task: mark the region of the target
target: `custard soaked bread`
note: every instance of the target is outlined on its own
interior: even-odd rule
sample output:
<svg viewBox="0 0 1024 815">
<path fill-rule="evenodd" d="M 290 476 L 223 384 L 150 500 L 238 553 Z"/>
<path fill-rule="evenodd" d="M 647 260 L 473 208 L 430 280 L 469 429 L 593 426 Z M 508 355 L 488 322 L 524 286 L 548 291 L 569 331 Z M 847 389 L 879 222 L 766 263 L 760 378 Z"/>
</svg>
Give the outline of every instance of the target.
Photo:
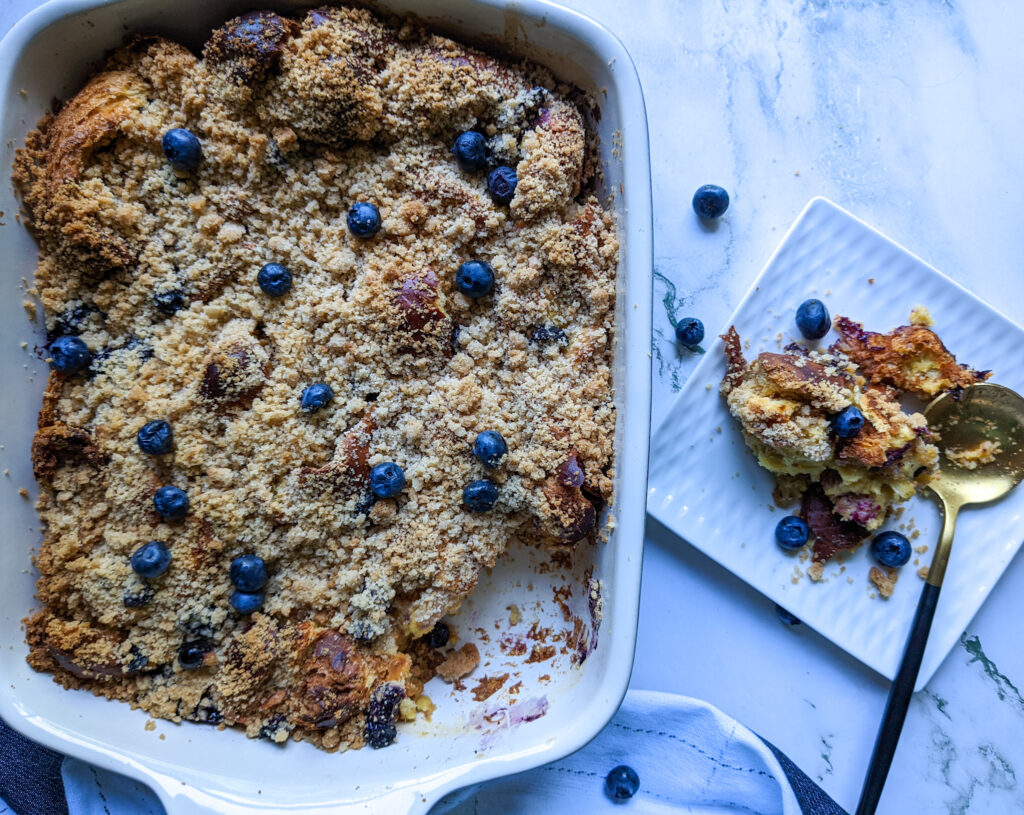
<svg viewBox="0 0 1024 815">
<path fill-rule="evenodd" d="M 265 11 L 232 20 L 212 34 L 200 58 L 167 39 L 141 38 L 121 51 L 54 115 L 44 118 L 19 155 L 15 176 L 42 250 L 35 286 L 45 310 L 52 371 L 32 449 L 46 534 L 38 556 L 40 610 L 29 621 L 30 663 L 70 687 L 85 687 L 163 717 L 243 726 L 250 736 L 306 739 L 326 748 L 388 745 L 443 656 L 444 622 L 506 547 L 517 540 L 563 546 L 595 535 L 600 508 L 612 498 L 614 413 L 610 367 L 618 248 L 613 217 L 592 195 L 594 142 L 571 92 L 535 66 L 506 64 L 401 20 L 383 21 L 363 10 L 327 7 L 293 20 Z"/>
</svg>

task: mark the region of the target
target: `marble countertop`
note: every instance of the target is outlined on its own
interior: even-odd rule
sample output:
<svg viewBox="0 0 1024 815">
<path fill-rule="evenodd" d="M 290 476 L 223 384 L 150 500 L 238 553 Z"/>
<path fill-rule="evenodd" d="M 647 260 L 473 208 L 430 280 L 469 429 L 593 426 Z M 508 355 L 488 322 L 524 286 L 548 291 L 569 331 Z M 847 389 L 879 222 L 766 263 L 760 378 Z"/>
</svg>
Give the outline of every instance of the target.
<svg viewBox="0 0 1024 815">
<path fill-rule="evenodd" d="M 667 0 L 562 0 L 610 27 L 633 54 L 645 92 L 650 123 L 655 210 L 654 425 L 658 423 L 697 360 L 676 350 L 669 315 L 701 317 L 709 331 L 719 330 L 800 209 L 814 196 L 824 195 L 873 225 L 1016 320 L 1024 323 L 1024 156 L 1018 131 L 1024 122 L 1024 50 L 1019 43 L 1024 6 L 1015 0 Z M 765 598 L 652 520 L 647 530 L 639 640 L 631 686 L 679 693 L 708 700 L 780 747 L 845 808 L 854 809 L 886 695 L 888 682 L 807 628 L 781 625 Z M 1024 811 L 1024 656 L 1019 633 L 1024 582 L 1024 559 L 1018 556 L 927 687 L 915 696 L 879 813 L 1004 813 Z M 689 206 L 693 191 L 703 183 L 718 183 L 730 191 L 732 206 L 715 230 L 702 229 Z M 8 0 L 0 6 L 0 31 L 4 31 L 39 0 Z"/>
</svg>

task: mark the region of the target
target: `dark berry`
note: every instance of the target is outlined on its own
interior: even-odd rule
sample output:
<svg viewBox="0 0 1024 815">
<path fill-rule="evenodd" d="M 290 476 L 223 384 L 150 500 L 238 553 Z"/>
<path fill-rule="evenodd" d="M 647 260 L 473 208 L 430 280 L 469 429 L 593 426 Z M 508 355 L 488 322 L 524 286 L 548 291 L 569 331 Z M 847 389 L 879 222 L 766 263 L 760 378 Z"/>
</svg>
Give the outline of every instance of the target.
<svg viewBox="0 0 1024 815">
<path fill-rule="evenodd" d="M 564 330 L 555 326 L 538 326 L 532 330 L 529 336 L 529 340 L 534 343 L 539 345 L 550 344 L 567 345 L 567 337 Z"/>
<path fill-rule="evenodd" d="M 394 683 L 385 683 L 373 689 L 367 709 L 364 736 L 367 744 L 377 750 L 393 743 L 397 735 L 396 723 L 400 703 L 405 696 L 404 688 Z"/>
<path fill-rule="evenodd" d="M 828 309 L 819 299 L 808 299 L 799 306 L 796 313 L 796 326 L 804 338 L 812 340 L 816 340 L 825 336 L 831 328 L 831 319 Z"/>
<path fill-rule="evenodd" d="M 831 423 L 832 429 L 836 436 L 843 439 L 849 439 L 857 436 L 861 431 L 865 423 L 865 418 L 862 412 L 856 406 L 850 406 L 844 409 L 833 418 Z"/>
<path fill-rule="evenodd" d="M 730 201 L 727 191 L 720 186 L 708 184 L 700 187 L 695 193 L 692 201 L 693 209 L 700 218 L 711 220 L 719 218 L 727 211 Z"/>
<path fill-rule="evenodd" d="M 287 721 L 286 715 L 281 714 L 273 714 L 261 727 L 258 734 L 259 738 L 277 742 L 279 734 L 291 732 L 292 727 Z"/>
<path fill-rule="evenodd" d="M 508 452 L 506 443 L 499 432 L 491 430 L 480 432 L 475 441 L 473 447 L 473 455 L 488 468 L 498 467 Z"/>
<path fill-rule="evenodd" d="M 702 321 L 696 318 L 688 317 L 680 320 L 677 324 L 675 330 L 677 341 L 682 345 L 688 348 L 695 348 L 703 341 L 705 334 L 705 330 Z"/>
<path fill-rule="evenodd" d="M 181 667 L 185 670 L 194 670 L 202 667 L 205 655 L 211 649 L 209 641 L 204 640 L 195 640 L 184 643 L 180 648 L 178 654 L 178 660 Z"/>
<path fill-rule="evenodd" d="M 485 512 L 492 509 L 498 498 L 498 487 L 492 482 L 485 479 L 470 482 L 463 490 L 463 502 L 466 508 L 473 512 Z"/>
<path fill-rule="evenodd" d="M 70 307 L 63 312 L 55 319 L 52 331 L 47 332 L 48 342 L 65 334 L 79 335 L 92 314 L 99 313 L 97 307 L 82 303 L 74 307 Z"/>
<path fill-rule="evenodd" d="M 183 293 L 179 290 L 172 290 L 155 293 L 154 297 L 154 304 L 157 310 L 164 314 L 171 315 L 184 308 L 185 302 Z"/>
<path fill-rule="evenodd" d="M 489 193 L 493 201 L 500 205 L 508 205 L 514 196 L 518 180 L 515 170 L 510 167 L 502 165 L 494 169 L 488 174 L 487 183 Z"/>
<path fill-rule="evenodd" d="M 911 544 L 907 537 L 897 531 L 885 531 L 876 536 L 872 541 L 871 546 L 872 555 L 879 564 L 888 568 L 897 568 L 906 564 L 910 559 L 912 552 Z"/>
<path fill-rule="evenodd" d="M 380 498 L 389 498 L 398 495 L 404 487 L 406 482 L 402 468 L 394 462 L 386 462 L 376 465 L 371 469 L 369 479 L 370 487 L 374 494 Z"/>
<path fill-rule="evenodd" d="M 775 613 L 780 621 L 788 625 L 792 626 L 801 625 L 801 620 L 780 605 L 775 604 Z"/>
<path fill-rule="evenodd" d="M 142 452 L 151 455 L 164 455 L 171 452 L 173 448 L 173 432 L 169 423 L 164 420 L 153 420 L 143 425 L 137 433 L 137 443 Z"/>
<path fill-rule="evenodd" d="M 185 491 L 173 486 L 165 486 L 158 489 L 154 495 L 154 505 L 158 513 L 166 520 L 174 520 L 183 518 L 189 511 L 189 500 Z"/>
<path fill-rule="evenodd" d="M 775 533 L 776 541 L 781 548 L 788 551 L 799 549 L 807 543 L 809 536 L 809 528 L 805 521 L 795 515 L 790 515 L 781 519 L 776 526 Z"/>
<path fill-rule="evenodd" d="M 169 549 L 163 542 L 154 540 L 146 543 L 139 547 L 131 556 L 131 565 L 136 574 L 144 578 L 155 578 L 167 571 L 171 561 L 171 554 Z"/>
<path fill-rule="evenodd" d="M 487 153 L 486 140 L 481 133 L 474 131 L 467 131 L 460 134 L 453 145 L 452 152 L 458 165 L 463 171 L 472 172 L 484 169 L 487 164 Z"/>
<path fill-rule="evenodd" d="M 613 801 L 625 801 L 631 799 L 639 789 L 639 777 L 635 770 L 625 765 L 619 765 L 611 770 L 605 778 L 605 792 Z"/>
<path fill-rule="evenodd" d="M 73 374 L 88 366 L 91 360 L 91 354 L 85 343 L 78 336 L 66 335 L 57 338 L 48 348 L 51 366 L 59 372 L 66 374 Z"/>
<path fill-rule="evenodd" d="M 448 644 L 450 637 L 450 630 L 447 624 L 439 620 L 430 632 L 426 636 L 426 642 L 429 647 L 436 649 L 444 647 Z"/>
<path fill-rule="evenodd" d="M 238 612 L 243 615 L 249 615 L 262 609 L 265 600 L 265 596 L 263 592 L 244 592 L 235 590 L 230 596 L 229 602 L 232 607 Z"/>
<path fill-rule="evenodd" d="M 197 168 L 202 157 L 202 148 L 198 138 L 188 130 L 180 128 L 175 128 L 166 132 L 162 139 L 161 145 L 166 158 L 173 169 L 178 171 L 189 172 Z"/>
<path fill-rule="evenodd" d="M 292 286 L 292 274 L 286 267 L 278 263 L 268 263 L 261 268 L 257 275 L 257 282 L 262 291 L 269 296 L 278 297 L 288 292 Z"/>
<path fill-rule="evenodd" d="M 123 605 L 127 608 L 139 608 L 148 605 L 151 601 L 154 595 L 154 591 L 152 587 L 148 586 L 143 586 L 135 591 L 125 591 L 123 595 Z"/>
<path fill-rule="evenodd" d="M 304 412 L 309 413 L 315 413 L 327 405 L 334 397 L 334 392 L 326 383 L 315 383 L 306 387 L 301 396 L 301 407 Z"/>
<path fill-rule="evenodd" d="M 259 556 L 252 554 L 244 554 L 233 559 L 229 569 L 229 576 L 233 585 L 241 592 L 254 593 L 263 589 L 267 582 L 268 576 L 265 562 Z"/>
<path fill-rule="evenodd" d="M 471 260 L 460 264 L 456 274 L 456 285 L 460 292 L 471 298 L 480 298 L 492 292 L 495 278 L 493 268 L 487 262 L 476 260 Z"/>
<path fill-rule="evenodd" d="M 356 237 L 365 239 L 374 236 L 379 230 L 381 226 L 381 217 L 378 209 L 374 204 L 363 202 L 356 202 L 350 209 L 347 216 L 347 223 L 350 233 Z"/>
</svg>

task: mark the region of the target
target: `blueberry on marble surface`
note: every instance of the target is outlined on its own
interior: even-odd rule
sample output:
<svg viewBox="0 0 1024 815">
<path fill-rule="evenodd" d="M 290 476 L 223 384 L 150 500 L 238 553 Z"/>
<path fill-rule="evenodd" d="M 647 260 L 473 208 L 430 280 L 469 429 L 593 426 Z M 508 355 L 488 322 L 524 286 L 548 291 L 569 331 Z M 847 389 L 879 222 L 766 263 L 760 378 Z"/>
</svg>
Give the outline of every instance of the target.
<svg viewBox="0 0 1024 815">
<path fill-rule="evenodd" d="M 372 237 L 378 232 L 381 226 L 381 218 L 378 208 L 373 204 L 366 202 L 356 202 L 350 209 L 347 215 L 347 223 L 349 231 L 353 236 L 364 239 Z"/>
<path fill-rule="evenodd" d="M 507 445 L 500 433 L 492 430 L 486 430 L 477 435 L 473 448 L 473 455 L 488 468 L 494 468 L 499 466 L 506 455 L 508 451 Z"/>
<path fill-rule="evenodd" d="M 173 169 L 184 172 L 191 172 L 197 168 L 202 158 L 202 148 L 199 139 L 189 130 L 181 128 L 174 128 L 166 132 L 162 139 L 161 145 L 165 156 Z"/>
<path fill-rule="evenodd" d="M 450 630 L 447 624 L 439 620 L 430 632 L 426 636 L 426 641 L 429 647 L 436 649 L 444 647 L 448 644 L 450 637 Z"/>
<path fill-rule="evenodd" d="M 370 472 L 369 481 L 372 492 L 379 498 L 389 498 L 398 495 L 404 487 L 406 482 L 403 470 L 399 465 L 393 462 L 384 462 L 374 466 Z"/>
<path fill-rule="evenodd" d="M 463 171 L 472 172 L 484 169 L 487 164 L 487 153 L 486 140 L 481 133 L 474 131 L 465 131 L 457 137 L 453 146 L 452 152 L 458 165 Z"/>
<path fill-rule="evenodd" d="M 614 801 L 621 802 L 631 799 L 639 789 L 639 777 L 634 769 L 626 765 L 620 765 L 613 768 L 607 775 L 605 779 L 605 792 Z"/>
<path fill-rule="evenodd" d="M 508 205 L 514 197 L 516 187 L 518 182 L 518 178 L 515 170 L 508 166 L 503 165 L 496 168 L 489 173 L 487 179 L 488 191 L 493 201 L 500 205 Z"/>
<path fill-rule="evenodd" d="M 158 513 L 166 520 L 174 520 L 183 518 L 189 511 L 189 500 L 187 494 L 179 488 L 174 486 L 165 486 L 158 489 L 154 495 L 154 505 Z"/>
<path fill-rule="evenodd" d="M 283 264 L 273 262 L 264 265 L 257 274 L 257 282 L 261 290 L 270 297 L 279 297 L 291 290 L 293 278 L 291 273 Z"/>
<path fill-rule="evenodd" d="M 179 290 L 170 290 L 156 293 L 154 296 L 154 304 L 157 310 L 166 315 L 171 315 L 184 308 L 185 302 L 183 293 Z"/>
<path fill-rule="evenodd" d="M 890 530 L 881 533 L 874 537 L 871 544 L 871 552 L 876 561 L 881 565 L 888 568 L 899 568 L 909 562 L 912 552 L 911 544 L 907 537 L 899 532 Z"/>
<path fill-rule="evenodd" d="M 48 349 L 51 367 L 61 373 L 73 374 L 88 366 L 91 360 L 91 354 L 85 343 L 78 336 L 66 335 L 58 338 L 51 343 Z"/>
<path fill-rule="evenodd" d="M 831 423 L 832 429 L 836 436 L 843 439 L 848 439 L 856 437 L 861 431 L 865 423 L 865 418 L 862 412 L 856 407 L 851 405 L 844 409 L 833 418 Z"/>
<path fill-rule="evenodd" d="M 160 541 L 152 540 L 139 547 L 131 556 L 131 565 L 134 572 L 144 578 L 157 578 L 166 572 L 171 562 L 171 553 L 166 544 Z"/>
<path fill-rule="evenodd" d="M 820 339 L 826 335 L 831 327 L 831 319 L 828 309 L 821 300 L 811 298 L 801 303 L 796 312 L 796 325 L 803 337 L 810 340 Z"/>
<path fill-rule="evenodd" d="M 488 295 L 493 289 L 495 277 L 493 269 L 488 263 L 478 260 L 472 260 L 461 263 L 456 274 L 456 286 L 460 292 L 468 297 L 476 299 Z"/>
<path fill-rule="evenodd" d="M 185 670 L 194 670 L 202 667 L 205 655 L 211 649 L 209 641 L 204 640 L 192 640 L 184 643 L 180 648 L 178 654 L 178 661 L 181 667 Z"/>
<path fill-rule="evenodd" d="M 320 410 L 328 404 L 334 398 L 334 393 L 330 386 L 324 383 L 315 383 L 306 387 L 301 396 L 301 407 L 304 412 L 309 413 L 314 413 Z"/>
<path fill-rule="evenodd" d="M 485 512 L 492 509 L 498 498 L 498 488 L 494 483 L 486 479 L 482 479 L 471 482 L 463 489 L 463 505 L 472 512 Z"/>
<path fill-rule="evenodd" d="M 173 448 L 173 432 L 169 423 L 164 420 L 153 420 L 144 424 L 137 433 L 137 443 L 141 451 L 150 455 L 164 455 L 170 453 Z"/>
<path fill-rule="evenodd" d="M 719 218 L 727 211 L 730 201 L 727 191 L 718 185 L 706 184 L 697 189 L 692 200 L 693 209 L 699 217 L 708 220 L 713 220 Z"/>
<path fill-rule="evenodd" d="M 776 541 L 781 548 L 788 551 L 799 549 L 807 543 L 809 536 L 809 528 L 805 521 L 794 515 L 790 515 L 781 519 L 776 526 L 775 533 Z"/>
<path fill-rule="evenodd" d="M 268 578 L 265 562 L 259 556 L 252 554 L 244 554 L 234 558 L 229 568 L 229 577 L 232 583 L 239 591 L 251 593 L 258 592 L 266 585 Z"/>
<path fill-rule="evenodd" d="M 688 317 L 678 321 L 675 330 L 677 341 L 682 345 L 688 348 L 696 348 L 703 341 L 705 334 L 705 330 L 702 321 L 696 318 Z"/>
<path fill-rule="evenodd" d="M 265 596 L 263 592 L 245 592 L 237 590 L 230 595 L 229 602 L 232 607 L 241 615 L 249 615 L 262 609 L 265 600 Z"/>
</svg>

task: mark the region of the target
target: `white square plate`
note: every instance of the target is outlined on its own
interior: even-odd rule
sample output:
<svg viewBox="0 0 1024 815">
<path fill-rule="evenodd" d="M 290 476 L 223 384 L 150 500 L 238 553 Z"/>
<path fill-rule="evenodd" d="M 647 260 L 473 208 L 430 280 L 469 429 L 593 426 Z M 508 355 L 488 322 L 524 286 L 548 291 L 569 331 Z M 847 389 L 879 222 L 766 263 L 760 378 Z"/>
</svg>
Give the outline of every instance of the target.
<svg viewBox="0 0 1024 815">
<path fill-rule="evenodd" d="M 652 438 L 648 512 L 672 530 L 867 665 L 890 678 L 895 675 L 922 585 L 917 568 L 929 564 L 942 523 L 937 505 L 925 495 L 911 499 L 899 521 L 889 520 L 884 527 L 920 531 L 913 544 L 930 547 L 903 568 L 891 599 L 880 598 L 867 578 L 872 562 L 868 546 L 862 546 L 841 565 L 834 560 L 825 567 L 825 583 L 815 584 L 805 576 L 793 582 L 795 566 L 803 572 L 809 564 L 780 550 L 774 543 L 774 528 L 783 513 L 772 505 L 773 478 L 752 457 L 717 388 L 726 370 L 722 342 L 716 337 Z M 958 359 L 980 370 L 993 370 L 992 381 L 1024 393 L 1024 367 L 1019 364 L 1024 330 L 933 268 L 831 202 L 817 197 L 804 209 L 731 318 L 744 342 L 748 358 L 800 339 L 794 320 L 796 307 L 809 296 L 824 300 L 832 315 L 845 315 L 880 333 L 906 323 L 913 306 L 927 306 L 935 321 L 934 329 Z M 971 620 L 1021 544 L 1024 488 L 991 505 L 967 508 L 959 518 L 957 535 L 916 689 L 923 687 Z M 826 346 L 836 338 L 832 332 L 819 343 Z"/>
</svg>

